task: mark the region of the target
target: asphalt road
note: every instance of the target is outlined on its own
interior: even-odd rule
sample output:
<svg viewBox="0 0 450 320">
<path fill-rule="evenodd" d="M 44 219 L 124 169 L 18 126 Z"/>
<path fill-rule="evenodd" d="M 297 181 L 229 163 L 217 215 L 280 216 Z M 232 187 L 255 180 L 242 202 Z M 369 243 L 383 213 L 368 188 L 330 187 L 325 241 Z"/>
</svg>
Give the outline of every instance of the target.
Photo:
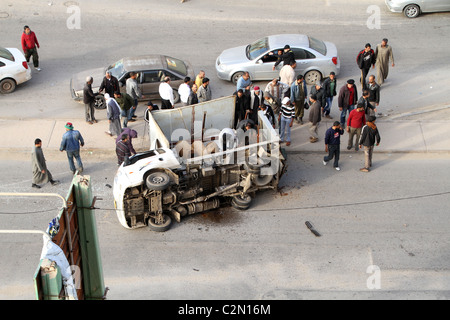
<svg viewBox="0 0 450 320">
<path fill-rule="evenodd" d="M 111 289 L 108 294 L 109 299 L 262 299 L 392 298 L 448 299 L 450 290 L 448 262 L 449 258 L 448 182 L 449 156 L 445 154 L 374 154 L 375 171 L 365 175 L 359 172 L 363 160 L 361 154 L 341 159 L 342 172 L 323 166 L 319 154 L 290 156 L 288 174 L 281 181 L 282 193 L 267 192 L 258 196 L 250 210 L 243 212 L 226 209 L 190 217 L 161 235 L 145 229 L 129 231 L 120 226 L 114 213 L 110 186 L 116 169 L 115 159 L 87 157 L 85 174 L 91 175 L 95 194 L 105 200 L 98 202 L 97 218 L 106 284 Z M 450 17 L 448 13 L 428 14 L 412 20 L 388 12 L 382 0 L 300 1 L 288 0 L 279 5 L 269 1 L 226 1 L 190 0 L 182 4 L 178 1 L 135 0 L 125 6 L 123 1 L 112 0 L 80 1 L 45 1 L 19 0 L 0 3 L 0 21 L 1 47 L 19 47 L 23 25 L 28 24 L 36 33 L 40 43 L 41 71 L 10 95 L 1 95 L 2 119 L 71 119 L 84 117 L 84 106 L 71 101 L 68 82 L 73 73 L 105 65 L 128 55 L 151 53 L 162 53 L 190 61 L 196 71 L 203 69 L 211 80 L 214 98 L 231 94 L 235 89 L 232 84 L 216 78 L 214 63 L 221 50 L 250 42 L 268 34 L 303 33 L 336 43 L 341 61 L 340 85 L 348 78 L 359 79 L 359 71 L 354 61 L 357 53 L 369 41 L 373 46 L 386 36 L 394 50 L 396 64 L 382 90 L 381 112 L 398 114 L 448 103 L 450 61 L 448 36 Z M 42 243 L 41 236 L 0 235 L 0 299 L 35 299 L 32 278 L 39 260 Z M 3 198 L 0 202 L 0 228 L 36 229 L 44 230 L 61 203 L 42 199 L 22 200 Z M 0 162 L 2 180 L 0 191 L 31 192 L 30 157 L 12 154 L 2 154 Z M 42 191 L 66 195 L 70 182 L 66 160 L 62 156 L 49 159 L 49 169 L 62 183 L 58 187 L 46 186 Z M 67 7 L 78 4 L 81 11 L 81 29 L 67 29 Z M 370 265 L 378 266 L 381 274 L 381 289 L 368 289 L 367 282 L 372 273 L 366 271 Z M 367 8 L 376 4 L 380 9 L 380 29 L 369 29 Z M 304 225 L 310 220 L 322 235 L 318 239 Z M 444 111 L 426 116 L 442 119 Z M 105 111 L 99 111 L 99 119 L 105 118 Z"/>
<path fill-rule="evenodd" d="M 288 174 L 281 179 L 281 191 L 259 193 L 248 212 L 225 208 L 188 217 L 165 233 L 155 233 L 146 228 L 127 230 L 120 225 L 113 209 L 111 188 L 115 165 L 113 160 L 101 162 L 85 159 L 85 173 L 91 176 L 94 196 L 104 199 L 96 202 L 96 214 L 103 265 L 105 285 L 109 287 L 109 299 L 294 299 L 450 299 L 450 271 L 448 266 L 450 238 L 448 231 L 450 224 L 447 216 L 449 196 L 448 179 L 442 174 L 450 169 L 449 155 L 391 154 L 374 154 L 374 171 L 368 174 L 358 172 L 363 162 L 363 154 L 344 154 L 340 163 L 342 169 L 339 173 L 330 166 L 324 167 L 320 155 L 290 155 Z M 34 299 L 32 277 L 37 267 L 42 246 L 42 237 L 38 235 L 0 235 L 0 299 Z M 45 230 L 48 223 L 58 212 L 60 201 L 35 198 L 0 198 L 0 228 L 31 229 Z M 29 162 L 23 159 L 14 162 L 2 159 L 0 163 L 3 169 L 1 192 L 32 192 Z M 71 182 L 66 161 L 51 161 L 47 164 L 54 176 L 62 182 L 59 186 L 46 185 L 39 191 L 65 194 Z M 371 265 L 379 268 L 379 287 L 368 287 L 368 279 L 376 273 Z M 309 220 L 322 236 L 316 238 L 305 225 Z"/>
</svg>

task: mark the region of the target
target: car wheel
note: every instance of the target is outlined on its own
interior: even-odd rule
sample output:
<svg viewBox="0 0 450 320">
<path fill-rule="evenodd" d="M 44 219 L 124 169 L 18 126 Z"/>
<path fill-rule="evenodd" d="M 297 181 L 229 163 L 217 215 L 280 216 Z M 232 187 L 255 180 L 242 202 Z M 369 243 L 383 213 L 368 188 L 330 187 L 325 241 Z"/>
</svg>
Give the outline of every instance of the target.
<svg viewBox="0 0 450 320">
<path fill-rule="evenodd" d="M 99 110 L 107 108 L 106 107 L 106 101 L 103 95 L 97 95 L 95 98 L 94 107 Z"/>
<path fill-rule="evenodd" d="M 412 4 L 407 6 L 406 6 L 403 11 L 404 15 L 408 18 L 415 18 L 420 15 L 420 10 L 419 6 L 415 5 L 416 4 Z"/>
<path fill-rule="evenodd" d="M 241 78 L 244 73 L 245 72 L 237 72 L 235 73 L 234 73 L 231 79 L 234 85 L 235 84 L 236 86 L 238 79 L 239 81 L 240 76 Z"/>
<path fill-rule="evenodd" d="M 322 79 L 322 75 L 319 71 L 315 70 L 310 70 L 312 71 L 307 72 L 304 77 L 306 82 L 308 85 L 312 85 L 316 83 Z"/>
<path fill-rule="evenodd" d="M 170 229 L 171 224 L 172 220 L 171 217 L 165 214 L 162 214 L 162 221 L 157 221 L 154 217 L 150 217 L 148 220 L 148 224 L 147 225 L 152 231 L 159 232 L 164 232 Z"/>
<path fill-rule="evenodd" d="M 0 82 L 0 92 L 4 94 L 6 94 L 10 93 L 14 91 L 16 87 L 16 82 L 12 79 L 5 79 Z"/>
<path fill-rule="evenodd" d="M 154 172 L 150 174 L 149 174 L 146 179 L 146 185 L 148 189 L 158 191 L 166 190 L 170 183 L 170 179 L 169 175 L 163 172 Z"/>
<path fill-rule="evenodd" d="M 174 89 L 173 91 L 174 103 L 175 104 L 179 102 L 180 102 L 180 96 L 177 90 Z"/>
</svg>

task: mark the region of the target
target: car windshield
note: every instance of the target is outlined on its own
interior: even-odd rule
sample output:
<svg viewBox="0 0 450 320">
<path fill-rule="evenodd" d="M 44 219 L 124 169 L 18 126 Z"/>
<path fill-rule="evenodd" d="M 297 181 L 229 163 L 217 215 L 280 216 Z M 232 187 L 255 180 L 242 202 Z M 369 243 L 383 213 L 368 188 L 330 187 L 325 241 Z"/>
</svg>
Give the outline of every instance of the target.
<svg viewBox="0 0 450 320">
<path fill-rule="evenodd" d="M 309 46 L 314 50 L 320 53 L 325 56 L 327 52 L 327 49 L 325 43 L 322 41 L 312 37 L 308 37 L 309 41 Z"/>
<path fill-rule="evenodd" d="M 14 57 L 10 51 L 5 48 L 1 47 L 0 48 L 0 57 L 3 58 L 4 58 L 11 61 L 15 61 Z"/>
<path fill-rule="evenodd" d="M 186 64 L 182 61 L 178 59 L 166 56 L 165 55 L 165 60 L 167 64 L 167 68 L 170 70 L 175 72 L 181 75 L 186 76 L 187 74 L 187 68 Z"/>
<path fill-rule="evenodd" d="M 123 63 L 123 58 L 115 63 L 109 66 L 107 69 L 111 74 L 112 75 L 117 78 L 120 79 L 124 72 Z"/>
<path fill-rule="evenodd" d="M 253 60 L 269 50 L 268 43 L 268 38 L 266 37 L 261 39 L 260 39 L 251 44 L 247 46 L 246 51 L 247 58 L 250 60 Z"/>
</svg>

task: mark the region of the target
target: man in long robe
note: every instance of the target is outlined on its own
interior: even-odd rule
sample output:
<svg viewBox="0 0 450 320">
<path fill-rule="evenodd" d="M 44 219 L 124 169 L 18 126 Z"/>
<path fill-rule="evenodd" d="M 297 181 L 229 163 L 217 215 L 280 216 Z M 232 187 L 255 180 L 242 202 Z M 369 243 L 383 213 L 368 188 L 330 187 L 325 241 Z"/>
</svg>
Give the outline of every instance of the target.
<svg viewBox="0 0 450 320">
<path fill-rule="evenodd" d="M 32 187 L 38 189 L 42 187 L 38 184 L 43 184 L 49 182 L 53 185 L 59 184 L 59 180 L 54 180 L 49 170 L 47 169 L 46 162 L 41 146 L 42 146 L 42 142 L 39 138 L 35 140 L 35 145 L 32 152 L 32 171 L 33 175 L 32 180 Z"/>
<path fill-rule="evenodd" d="M 389 68 L 389 59 L 392 63 L 392 67 L 395 67 L 393 54 L 392 47 L 387 44 L 388 39 L 384 38 L 381 43 L 377 45 L 375 53 L 376 59 L 377 77 L 378 81 L 378 85 L 383 85 L 384 81 L 388 76 Z"/>
</svg>

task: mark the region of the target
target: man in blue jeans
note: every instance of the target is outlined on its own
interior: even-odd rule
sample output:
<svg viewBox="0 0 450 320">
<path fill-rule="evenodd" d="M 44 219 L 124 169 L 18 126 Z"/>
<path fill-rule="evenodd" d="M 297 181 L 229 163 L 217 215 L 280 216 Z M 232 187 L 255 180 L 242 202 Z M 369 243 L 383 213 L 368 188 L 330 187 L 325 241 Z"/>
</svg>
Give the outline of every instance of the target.
<svg viewBox="0 0 450 320">
<path fill-rule="evenodd" d="M 327 165 L 328 162 L 334 158 L 334 166 L 335 170 L 340 171 L 339 163 L 340 153 L 340 136 L 344 135 L 344 131 L 341 127 L 339 121 L 335 121 L 332 127 L 327 130 L 325 136 L 325 152 L 328 152 L 328 156 L 323 157 L 323 165 Z"/>
<path fill-rule="evenodd" d="M 83 166 L 79 152 L 80 150 L 80 145 L 84 147 L 84 141 L 79 131 L 73 129 L 72 123 L 68 122 L 65 126 L 67 132 L 63 135 L 62 140 L 60 147 L 60 152 L 66 151 L 69 163 L 70 169 L 74 175 L 76 171 L 73 159 L 75 157 L 80 174 L 83 170 Z"/>
<path fill-rule="evenodd" d="M 295 115 L 295 106 L 291 104 L 290 97 L 284 97 L 282 101 L 281 111 L 280 111 L 278 120 L 280 124 L 280 135 L 281 143 L 286 142 L 286 146 L 290 146 L 291 142 L 291 127 L 292 127 Z M 286 139 L 284 138 L 286 134 Z"/>
</svg>

